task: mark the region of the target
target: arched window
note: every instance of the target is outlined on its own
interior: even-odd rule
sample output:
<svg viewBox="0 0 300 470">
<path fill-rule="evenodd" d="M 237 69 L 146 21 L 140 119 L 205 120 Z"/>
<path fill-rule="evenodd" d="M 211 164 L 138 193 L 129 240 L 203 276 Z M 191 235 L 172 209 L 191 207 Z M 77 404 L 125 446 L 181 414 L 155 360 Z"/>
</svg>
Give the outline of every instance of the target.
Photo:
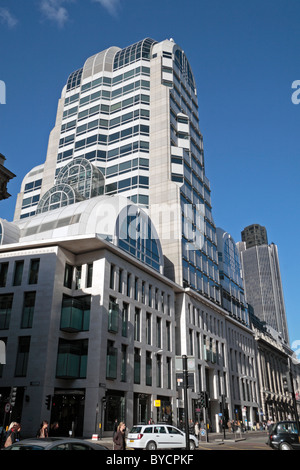
<svg viewBox="0 0 300 470">
<path fill-rule="evenodd" d="M 72 204 L 79 201 L 84 199 L 78 194 L 77 194 L 71 186 L 63 184 L 58 184 L 50 189 L 50 190 L 46 192 L 39 202 L 36 213 L 38 214 L 52 210 Z"/>
<path fill-rule="evenodd" d="M 61 169 L 57 177 L 57 184 L 66 184 L 72 186 L 84 199 L 89 199 L 103 194 L 104 186 L 104 179 L 103 175 L 99 169 L 90 163 L 86 158 L 78 157 L 71 161 Z"/>
<path fill-rule="evenodd" d="M 138 259 L 159 271 L 163 263 L 162 252 L 159 239 L 150 219 L 145 213 L 133 206 L 129 206 L 129 208 L 125 208 L 119 215 L 117 223 L 117 235 L 119 247 L 130 253 Z"/>
</svg>

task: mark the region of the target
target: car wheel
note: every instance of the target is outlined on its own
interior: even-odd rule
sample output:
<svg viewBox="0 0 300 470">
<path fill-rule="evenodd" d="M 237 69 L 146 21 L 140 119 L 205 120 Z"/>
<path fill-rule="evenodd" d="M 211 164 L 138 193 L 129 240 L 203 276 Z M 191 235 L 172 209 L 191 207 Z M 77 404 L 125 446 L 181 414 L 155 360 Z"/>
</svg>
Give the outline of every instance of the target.
<svg viewBox="0 0 300 470">
<path fill-rule="evenodd" d="M 190 450 L 195 450 L 195 442 L 192 440 L 189 441 L 189 446 Z"/>
<path fill-rule="evenodd" d="M 282 450 L 292 450 L 292 448 L 288 443 L 284 442 L 280 444 L 279 449 Z"/>
<path fill-rule="evenodd" d="M 155 442 L 154 441 L 150 441 L 147 445 L 146 449 L 149 450 L 156 450 L 157 447 Z"/>
</svg>

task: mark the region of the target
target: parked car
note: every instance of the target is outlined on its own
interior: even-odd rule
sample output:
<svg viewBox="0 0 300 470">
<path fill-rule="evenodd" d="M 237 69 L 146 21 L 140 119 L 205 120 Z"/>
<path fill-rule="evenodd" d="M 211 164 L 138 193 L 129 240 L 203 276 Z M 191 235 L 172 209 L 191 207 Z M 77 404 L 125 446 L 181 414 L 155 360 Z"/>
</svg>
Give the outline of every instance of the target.
<svg viewBox="0 0 300 470">
<path fill-rule="evenodd" d="M 57 437 L 51 437 L 49 438 L 36 438 L 24 439 L 17 442 L 8 447 L 1 449 L 4 450 L 55 450 L 108 450 L 105 446 L 98 444 L 89 442 L 82 439 L 71 438 Z"/>
<path fill-rule="evenodd" d="M 267 443 L 271 448 L 282 450 L 300 450 L 300 438 L 298 432 L 297 423 L 294 421 L 281 421 L 274 424 L 270 431 Z"/>
<path fill-rule="evenodd" d="M 185 448 L 186 446 L 186 437 L 184 432 L 173 426 L 165 424 L 158 424 L 154 425 L 135 425 L 128 434 L 127 439 L 127 447 L 137 449 L 155 450 L 158 449 Z M 198 441 L 196 437 L 192 435 L 189 435 L 189 439 L 190 451 L 198 447 Z"/>
</svg>

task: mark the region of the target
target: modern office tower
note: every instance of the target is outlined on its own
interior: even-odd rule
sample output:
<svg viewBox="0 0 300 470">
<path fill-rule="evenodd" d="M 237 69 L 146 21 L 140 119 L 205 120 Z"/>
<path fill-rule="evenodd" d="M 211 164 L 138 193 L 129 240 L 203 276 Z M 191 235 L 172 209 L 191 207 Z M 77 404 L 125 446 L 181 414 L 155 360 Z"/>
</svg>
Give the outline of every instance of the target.
<svg viewBox="0 0 300 470">
<path fill-rule="evenodd" d="M 252 224 L 254 225 L 247 226 L 241 233 L 243 242 L 246 242 L 246 248 L 249 248 L 253 246 L 257 246 L 261 245 L 268 244 L 268 241 L 266 228 L 257 224 Z"/>
<path fill-rule="evenodd" d="M 174 365 L 180 355 L 192 356 L 194 384 L 188 395 L 190 417 L 200 420 L 199 391 L 206 391 L 209 395 L 207 415 L 212 430 L 219 429 L 220 402 L 226 396 L 226 413 L 230 419 L 242 419 L 244 412 L 251 422 L 259 420 L 254 336 L 242 313 L 242 301 L 238 294 L 237 265 L 231 239 L 224 237 L 221 249 L 223 270 L 230 285 L 231 304 L 227 310 L 221 307 L 216 229 L 212 218 L 209 182 L 205 174 L 202 139 L 198 122 L 197 94 L 193 75 L 185 54 L 173 40 L 158 42 L 146 39 L 124 49 L 112 47 L 88 59 L 83 67 L 70 75 L 59 100 L 55 126 L 50 135 L 46 161 L 25 175 L 18 198 L 13 223 L 0 219 L 0 331 L 7 348 L 8 364 L 0 369 L 0 394 L 7 397 L 11 386 L 18 386 L 17 401 L 12 418 L 22 415 L 22 432 L 32 434 L 42 419 L 63 421 L 64 434 L 68 434 L 74 420 L 77 435 L 91 436 L 97 428 L 111 436 L 114 419 L 125 420 L 128 427 L 151 419 L 176 423 L 186 412 L 178 389 Z"/>
<path fill-rule="evenodd" d="M 50 135 L 46 160 L 44 164 L 34 168 L 25 176 L 17 202 L 14 221 L 103 194 L 110 195 L 121 194 L 148 211 L 160 237 L 165 258 L 165 274 L 180 285 L 189 286 L 220 304 L 220 297 L 215 225 L 212 217 L 209 181 L 205 175 L 202 137 L 199 127 L 196 85 L 190 65 L 183 51 L 172 39 L 158 42 L 148 38 L 123 49 L 112 47 L 89 58 L 82 67 L 70 75 L 59 99 L 55 126 Z"/>
<path fill-rule="evenodd" d="M 238 319 L 245 324 L 249 325 L 248 311 L 245 299 L 244 290 L 239 253 L 236 245 L 233 239 L 229 233 L 220 228 L 216 229 L 217 236 L 218 258 L 221 289 L 221 304 L 224 309 L 230 313 L 233 317 Z"/>
<path fill-rule="evenodd" d="M 240 242 L 237 244 L 239 249 L 242 265 L 243 275 L 246 299 L 254 310 L 254 315 L 281 334 L 282 338 L 289 344 L 289 338 L 283 291 L 277 246 L 273 243 L 256 245 L 247 249 L 246 242 Z"/>
</svg>

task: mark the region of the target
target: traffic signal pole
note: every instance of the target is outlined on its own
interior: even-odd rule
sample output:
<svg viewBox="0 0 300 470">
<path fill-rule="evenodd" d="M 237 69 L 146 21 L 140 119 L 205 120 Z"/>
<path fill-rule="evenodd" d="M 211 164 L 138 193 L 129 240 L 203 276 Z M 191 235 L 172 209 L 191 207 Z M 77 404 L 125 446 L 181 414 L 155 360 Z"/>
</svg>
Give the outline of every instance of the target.
<svg viewBox="0 0 300 470">
<path fill-rule="evenodd" d="M 188 399 L 187 395 L 188 383 L 188 373 L 187 360 L 187 356 L 183 354 L 182 358 L 183 374 L 184 394 L 184 400 L 185 420 L 185 426 L 186 446 L 186 450 L 190 450 L 189 441 L 189 436 L 188 415 Z"/>
</svg>

